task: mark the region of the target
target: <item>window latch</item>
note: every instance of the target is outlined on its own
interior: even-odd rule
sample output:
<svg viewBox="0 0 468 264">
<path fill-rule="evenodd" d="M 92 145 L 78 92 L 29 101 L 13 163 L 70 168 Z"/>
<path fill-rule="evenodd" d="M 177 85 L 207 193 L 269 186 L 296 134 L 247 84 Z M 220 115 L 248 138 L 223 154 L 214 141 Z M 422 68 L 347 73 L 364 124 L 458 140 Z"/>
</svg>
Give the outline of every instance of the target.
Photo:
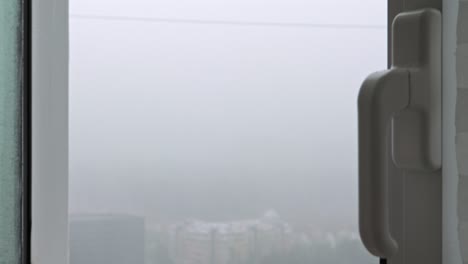
<svg viewBox="0 0 468 264">
<path fill-rule="evenodd" d="M 361 88 L 358 99 L 359 137 L 359 224 L 362 241 L 370 253 L 381 258 L 390 258 L 400 250 L 401 239 L 396 239 L 392 233 L 392 218 L 389 211 L 389 199 L 394 191 L 389 189 L 390 165 L 404 171 L 423 173 L 438 170 L 441 166 L 441 17 L 440 11 L 433 9 L 423 9 L 399 14 L 395 19 L 392 26 L 392 60 L 390 69 L 372 74 L 365 80 Z"/>
</svg>

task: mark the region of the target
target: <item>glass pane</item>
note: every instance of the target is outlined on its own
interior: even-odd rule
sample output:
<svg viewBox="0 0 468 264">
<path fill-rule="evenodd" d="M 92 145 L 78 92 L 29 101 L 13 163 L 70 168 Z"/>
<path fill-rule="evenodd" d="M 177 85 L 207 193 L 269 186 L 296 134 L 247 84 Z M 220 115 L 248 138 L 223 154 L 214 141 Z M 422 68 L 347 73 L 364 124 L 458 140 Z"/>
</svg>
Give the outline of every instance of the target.
<svg viewBox="0 0 468 264">
<path fill-rule="evenodd" d="M 21 205 L 20 207 L 21 191 L 20 181 L 21 179 L 21 123 L 21 83 L 20 79 L 22 63 L 21 64 L 20 19 L 20 1 L 14 0 L 4 0 L 0 2 L 0 122 L 0 232 L 0 253 L 1 259 L 0 263 L 20 263 Z"/>
<path fill-rule="evenodd" d="M 361 82 L 368 73 L 386 67 L 386 1 L 224 0 L 159 1 L 71 0 L 70 170 L 71 264 L 141 264 L 273 264 L 378 263 L 365 250 L 359 239 L 357 228 L 357 95 Z"/>
</svg>

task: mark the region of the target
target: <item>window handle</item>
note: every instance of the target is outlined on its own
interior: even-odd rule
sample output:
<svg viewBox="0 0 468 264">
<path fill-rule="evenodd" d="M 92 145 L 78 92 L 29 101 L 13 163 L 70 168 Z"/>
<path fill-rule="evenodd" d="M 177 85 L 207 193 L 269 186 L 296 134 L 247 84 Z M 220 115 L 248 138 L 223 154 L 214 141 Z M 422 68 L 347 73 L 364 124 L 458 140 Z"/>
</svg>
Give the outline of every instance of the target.
<svg viewBox="0 0 468 264">
<path fill-rule="evenodd" d="M 387 163 L 389 152 L 387 131 L 389 131 L 390 121 L 394 115 L 408 106 L 409 102 L 409 73 L 404 70 L 393 69 L 370 75 L 363 84 L 358 98 L 359 124 L 359 189 L 360 229 L 362 241 L 371 253 L 380 257 L 387 257 L 396 252 L 398 246 L 390 233 L 388 205 L 387 168 Z"/>
<path fill-rule="evenodd" d="M 415 11 L 402 13 L 395 18 L 392 27 L 393 40 L 392 47 L 392 61 L 390 69 L 372 74 L 364 81 L 358 96 L 359 162 L 359 224 L 362 241 L 370 253 L 381 258 L 389 258 L 398 251 L 399 243 L 391 234 L 391 219 L 389 209 L 389 191 L 388 182 L 390 161 L 399 169 L 414 171 L 432 171 L 441 168 L 441 13 L 434 9 L 423 9 Z"/>
</svg>

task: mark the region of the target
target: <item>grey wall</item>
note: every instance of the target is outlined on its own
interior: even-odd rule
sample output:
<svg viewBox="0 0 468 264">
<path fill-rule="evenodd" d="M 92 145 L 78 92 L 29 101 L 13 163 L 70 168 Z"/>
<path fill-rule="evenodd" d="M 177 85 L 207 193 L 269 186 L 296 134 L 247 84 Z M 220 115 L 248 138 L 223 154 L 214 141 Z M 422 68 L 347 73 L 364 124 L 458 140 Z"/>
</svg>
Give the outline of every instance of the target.
<svg viewBox="0 0 468 264">
<path fill-rule="evenodd" d="M 18 122 L 21 117 L 21 109 L 22 91 L 23 87 L 20 76 L 22 73 L 23 64 L 21 58 L 22 54 L 21 41 L 18 41 L 22 35 L 21 28 L 21 1 L 13 0 L 0 1 L 0 110 L 0 211 L 0 263 L 20 263 L 19 258 L 21 251 L 19 246 L 21 242 L 21 194 L 22 172 L 21 166 L 22 156 L 21 150 L 22 122 Z"/>
</svg>

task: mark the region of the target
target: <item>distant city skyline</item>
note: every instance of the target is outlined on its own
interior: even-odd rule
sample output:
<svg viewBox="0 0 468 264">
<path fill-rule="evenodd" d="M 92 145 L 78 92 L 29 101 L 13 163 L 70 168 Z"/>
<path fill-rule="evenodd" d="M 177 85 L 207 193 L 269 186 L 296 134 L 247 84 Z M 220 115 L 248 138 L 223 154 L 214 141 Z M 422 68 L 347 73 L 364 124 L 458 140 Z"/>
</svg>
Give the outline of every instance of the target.
<svg viewBox="0 0 468 264">
<path fill-rule="evenodd" d="M 140 263 L 153 264 L 267 264 L 274 255 L 278 258 L 296 259 L 292 264 L 325 263 L 344 264 L 343 260 L 351 260 L 361 264 L 374 262 L 374 258 L 363 250 L 358 234 L 349 230 L 344 230 L 337 232 L 325 232 L 318 230 L 296 230 L 294 226 L 282 219 L 275 210 L 271 209 L 258 218 L 237 220 L 226 222 L 214 222 L 192 219 L 171 223 L 160 223 L 148 220 L 142 217 L 118 214 L 94 214 L 72 215 L 70 227 L 71 255 L 71 264 L 99 264 L 106 263 L 121 264 L 136 264 Z M 328 256 L 318 253 L 318 249 L 330 251 Z M 301 257 L 303 262 L 297 263 L 297 257 Z M 303 253 L 295 257 L 299 250 Z"/>
</svg>

